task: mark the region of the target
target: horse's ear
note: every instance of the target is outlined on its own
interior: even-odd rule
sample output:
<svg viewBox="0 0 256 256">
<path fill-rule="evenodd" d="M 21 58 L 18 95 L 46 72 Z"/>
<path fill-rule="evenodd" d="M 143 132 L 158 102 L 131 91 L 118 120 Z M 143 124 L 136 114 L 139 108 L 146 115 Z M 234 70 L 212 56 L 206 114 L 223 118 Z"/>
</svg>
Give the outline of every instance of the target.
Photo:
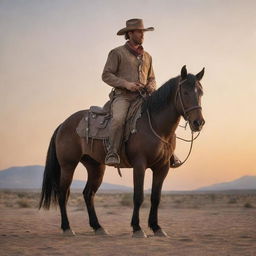
<svg viewBox="0 0 256 256">
<path fill-rule="evenodd" d="M 186 78 L 187 76 L 187 72 L 186 65 L 184 65 L 181 70 L 181 76 L 182 80 Z"/>
<path fill-rule="evenodd" d="M 197 80 L 200 81 L 202 78 L 203 77 L 205 68 L 203 68 L 202 71 L 201 71 L 197 74 L 196 75 Z"/>
</svg>

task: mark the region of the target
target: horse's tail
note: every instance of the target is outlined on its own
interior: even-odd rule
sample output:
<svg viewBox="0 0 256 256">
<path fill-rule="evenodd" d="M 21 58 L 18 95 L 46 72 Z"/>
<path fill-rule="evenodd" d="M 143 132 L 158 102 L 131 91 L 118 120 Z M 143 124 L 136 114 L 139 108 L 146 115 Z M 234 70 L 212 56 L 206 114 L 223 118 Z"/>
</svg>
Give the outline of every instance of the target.
<svg viewBox="0 0 256 256">
<path fill-rule="evenodd" d="M 56 130 L 54 132 L 51 139 L 48 149 L 46 161 L 43 178 L 41 196 L 39 204 L 39 209 L 42 207 L 49 210 L 51 203 L 57 204 L 58 200 L 59 183 L 60 179 L 60 166 L 57 158 L 56 151 L 55 140 L 57 132 L 60 126 L 58 126 Z"/>
</svg>

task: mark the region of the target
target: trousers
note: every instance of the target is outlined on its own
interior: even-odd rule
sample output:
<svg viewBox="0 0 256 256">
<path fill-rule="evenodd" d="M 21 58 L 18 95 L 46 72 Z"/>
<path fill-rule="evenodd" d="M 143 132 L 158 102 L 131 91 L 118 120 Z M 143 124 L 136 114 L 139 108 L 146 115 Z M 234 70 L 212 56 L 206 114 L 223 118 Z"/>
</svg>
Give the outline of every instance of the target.
<svg viewBox="0 0 256 256">
<path fill-rule="evenodd" d="M 124 131 L 124 127 L 128 111 L 130 106 L 132 102 L 136 100 L 137 95 L 136 94 L 126 93 L 116 93 L 112 102 L 111 109 L 112 117 L 110 125 L 109 141 L 110 147 L 108 151 L 108 155 L 109 154 L 113 153 L 117 155 L 120 148 L 123 136 Z"/>
</svg>

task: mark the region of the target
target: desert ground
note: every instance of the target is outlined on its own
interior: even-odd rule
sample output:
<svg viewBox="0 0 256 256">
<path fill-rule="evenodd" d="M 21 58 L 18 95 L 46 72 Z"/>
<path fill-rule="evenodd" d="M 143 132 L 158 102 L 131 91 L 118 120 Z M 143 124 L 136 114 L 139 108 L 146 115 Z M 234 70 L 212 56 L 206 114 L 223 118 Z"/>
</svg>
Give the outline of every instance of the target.
<svg viewBox="0 0 256 256">
<path fill-rule="evenodd" d="M 159 212 L 159 223 L 169 236 L 165 237 L 154 237 L 152 232 L 147 228 L 147 220 L 150 204 L 149 195 L 145 195 L 145 201 L 141 210 L 141 225 L 148 236 L 147 238 L 132 238 L 130 223 L 132 211 L 132 194 L 112 193 L 98 193 L 95 199 L 98 217 L 102 225 L 111 234 L 107 236 L 96 236 L 89 226 L 87 213 L 85 209 L 82 194 L 77 192 L 71 193 L 68 205 L 68 213 L 71 226 L 77 236 L 63 236 L 60 229 L 60 215 L 58 207 L 47 211 L 37 209 L 39 196 L 39 192 L 23 191 L 0 191 L 0 255 L 18 255 L 81 255 L 86 256 L 95 255 L 99 256 L 126 255 L 142 255 L 205 256 L 211 255 L 216 256 L 227 255 L 256 256 L 256 191 L 205 193 L 181 193 L 163 194 Z"/>
</svg>

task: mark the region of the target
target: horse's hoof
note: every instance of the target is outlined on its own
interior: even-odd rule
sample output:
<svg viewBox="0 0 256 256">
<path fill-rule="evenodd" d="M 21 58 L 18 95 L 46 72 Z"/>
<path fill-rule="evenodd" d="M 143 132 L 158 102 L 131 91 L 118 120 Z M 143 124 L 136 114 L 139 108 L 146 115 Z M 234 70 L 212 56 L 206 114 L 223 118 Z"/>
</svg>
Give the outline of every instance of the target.
<svg viewBox="0 0 256 256">
<path fill-rule="evenodd" d="M 147 237 L 146 233 L 142 230 L 137 230 L 139 231 L 134 231 L 132 237 L 135 238 L 147 238 Z"/>
<path fill-rule="evenodd" d="M 104 235 L 102 236 L 107 235 L 109 235 L 108 231 L 101 227 L 102 228 L 97 228 L 99 229 L 95 230 L 95 235 Z"/>
<path fill-rule="evenodd" d="M 70 229 L 66 229 L 68 230 L 64 230 L 63 233 L 64 236 L 75 236 L 75 232 Z"/>
<path fill-rule="evenodd" d="M 155 233 L 154 231 L 154 236 L 159 237 L 168 237 L 167 233 L 163 230 L 162 229 L 158 229 Z"/>
</svg>

